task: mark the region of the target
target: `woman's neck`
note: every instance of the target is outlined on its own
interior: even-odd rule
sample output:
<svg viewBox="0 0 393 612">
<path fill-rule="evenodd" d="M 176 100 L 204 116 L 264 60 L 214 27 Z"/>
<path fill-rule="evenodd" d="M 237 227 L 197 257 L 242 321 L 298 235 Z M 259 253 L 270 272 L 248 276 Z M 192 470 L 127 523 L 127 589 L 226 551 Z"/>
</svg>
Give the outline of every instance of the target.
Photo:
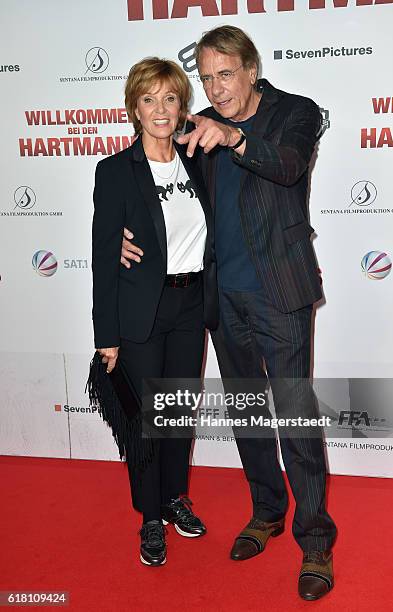
<svg viewBox="0 0 393 612">
<path fill-rule="evenodd" d="M 147 134 L 142 134 L 142 141 L 145 153 L 147 158 L 151 161 L 163 162 L 166 163 L 172 161 L 175 155 L 175 150 L 173 142 L 173 136 L 166 138 L 154 138 Z"/>
</svg>

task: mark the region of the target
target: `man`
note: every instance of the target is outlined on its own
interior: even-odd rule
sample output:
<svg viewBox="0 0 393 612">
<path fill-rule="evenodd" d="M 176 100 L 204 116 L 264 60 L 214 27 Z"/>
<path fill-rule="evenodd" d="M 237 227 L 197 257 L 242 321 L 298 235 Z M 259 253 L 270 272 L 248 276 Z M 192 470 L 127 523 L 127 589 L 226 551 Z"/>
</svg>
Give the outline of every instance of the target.
<svg viewBox="0 0 393 612">
<path fill-rule="evenodd" d="M 195 125 L 195 129 L 179 138 L 179 142 L 187 145 L 187 155 L 199 155 L 215 215 L 215 238 L 220 304 L 220 322 L 218 330 L 212 335 L 222 379 L 248 379 L 268 376 L 272 387 L 277 416 L 315 416 L 316 408 L 312 393 L 302 392 L 301 401 L 294 401 L 297 387 L 289 382 L 289 394 L 282 389 L 283 381 L 308 381 L 310 373 L 311 324 L 313 305 L 322 295 L 316 261 L 310 240 L 313 230 L 307 218 L 308 168 L 320 129 L 321 118 L 318 107 L 312 100 L 278 90 L 265 79 L 258 80 L 259 58 L 254 44 L 242 30 L 232 26 L 222 26 L 204 34 L 196 48 L 196 58 L 201 81 L 211 106 L 200 113 L 188 117 Z M 302 436 L 280 435 L 281 451 L 287 474 L 296 502 L 293 533 L 304 554 L 297 588 L 301 597 L 310 601 L 322 597 L 333 588 L 332 547 L 337 530 L 325 507 L 326 468 L 321 432 Z M 271 437 L 237 438 L 238 449 L 250 487 L 253 504 L 253 517 L 236 539 L 231 552 L 232 560 L 244 560 L 262 552 L 269 537 L 282 534 L 288 497 L 277 456 L 277 439 Z M 125 241 L 122 256 L 140 262 L 143 251 Z"/>
</svg>

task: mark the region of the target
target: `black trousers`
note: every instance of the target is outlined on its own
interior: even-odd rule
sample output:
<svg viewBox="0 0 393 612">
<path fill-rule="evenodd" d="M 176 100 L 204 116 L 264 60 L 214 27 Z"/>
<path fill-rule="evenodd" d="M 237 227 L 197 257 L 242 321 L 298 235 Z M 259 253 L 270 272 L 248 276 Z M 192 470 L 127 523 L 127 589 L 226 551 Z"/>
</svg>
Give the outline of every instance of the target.
<svg viewBox="0 0 393 612">
<path fill-rule="evenodd" d="M 203 315 L 202 277 L 194 283 L 185 288 L 164 287 L 151 335 L 145 343 L 136 343 L 122 338 L 119 353 L 119 359 L 131 380 L 137 393 L 142 397 L 142 382 L 144 378 L 198 378 L 201 374 L 205 335 Z M 154 450 L 153 460 L 143 471 L 128 466 L 133 506 L 142 513 L 144 522 L 161 518 L 160 507 L 188 490 L 189 458 L 191 439 L 162 438 L 153 440 Z"/>
<path fill-rule="evenodd" d="M 310 385 L 311 394 L 305 402 L 296 402 L 293 408 L 285 393 L 280 388 L 280 378 L 308 380 L 310 373 L 310 354 L 312 305 L 288 314 L 278 311 L 267 298 L 263 290 L 252 292 L 230 292 L 220 289 L 220 326 L 212 335 L 222 378 L 266 378 L 266 372 L 271 383 L 277 417 L 303 416 L 303 418 L 316 417 L 317 407 Z M 337 528 L 325 508 L 326 466 L 321 431 L 315 436 L 315 428 L 311 436 L 293 437 L 280 437 L 281 452 L 287 474 L 296 502 L 293 530 L 294 537 L 304 551 L 329 549 L 333 544 Z M 277 441 L 275 436 L 246 438 L 239 437 L 234 429 L 239 454 L 250 486 L 254 515 L 265 521 L 276 521 L 284 516 L 287 508 L 288 497 L 277 453 Z"/>
</svg>

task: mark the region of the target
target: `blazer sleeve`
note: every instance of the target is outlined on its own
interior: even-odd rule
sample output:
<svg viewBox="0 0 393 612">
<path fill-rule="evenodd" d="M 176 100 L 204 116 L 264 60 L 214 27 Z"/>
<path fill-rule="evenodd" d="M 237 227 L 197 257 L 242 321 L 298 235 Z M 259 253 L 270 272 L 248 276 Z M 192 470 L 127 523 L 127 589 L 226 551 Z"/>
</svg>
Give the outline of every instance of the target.
<svg viewBox="0 0 393 612">
<path fill-rule="evenodd" d="M 102 348 L 116 347 L 120 345 L 120 333 L 118 303 L 118 294 L 119 272 L 123 229 L 125 222 L 125 203 L 120 194 L 118 181 L 116 177 L 108 171 L 108 166 L 104 160 L 97 164 L 93 197 L 94 203 L 94 211 L 92 231 L 92 261 L 93 283 L 93 320 L 95 348 Z"/>
<path fill-rule="evenodd" d="M 232 158 L 234 162 L 263 178 L 285 186 L 290 186 L 297 182 L 307 168 L 320 132 L 322 118 L 318 107 L 312 100 L 305 98 L 299 98 L 283 118 L 284 127 L 278 144 L 273 143 L 252 133 L 246 132 L 246 147 L 243 157 L 232 150 Z"/>
</svg>

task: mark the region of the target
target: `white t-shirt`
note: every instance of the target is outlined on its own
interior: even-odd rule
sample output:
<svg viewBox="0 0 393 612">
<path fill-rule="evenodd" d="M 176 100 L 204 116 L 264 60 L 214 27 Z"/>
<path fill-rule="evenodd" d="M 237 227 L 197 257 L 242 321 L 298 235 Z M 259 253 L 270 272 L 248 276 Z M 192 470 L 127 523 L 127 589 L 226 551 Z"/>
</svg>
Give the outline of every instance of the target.
<svg viewBox="0 0 393 612">
<path fill-rule="evenodd" d="M 192 186 L 189 178 L 177 152 L 173 161 L 167 163 L 148 160 L 162 208 L 166 227 L 167 249 L 167 274 L 174 274 L 190 272 L 197 272 L 203 269 L 203 258 L 207 231 L 205 217 L 201 204 Z"/>
</svg>

